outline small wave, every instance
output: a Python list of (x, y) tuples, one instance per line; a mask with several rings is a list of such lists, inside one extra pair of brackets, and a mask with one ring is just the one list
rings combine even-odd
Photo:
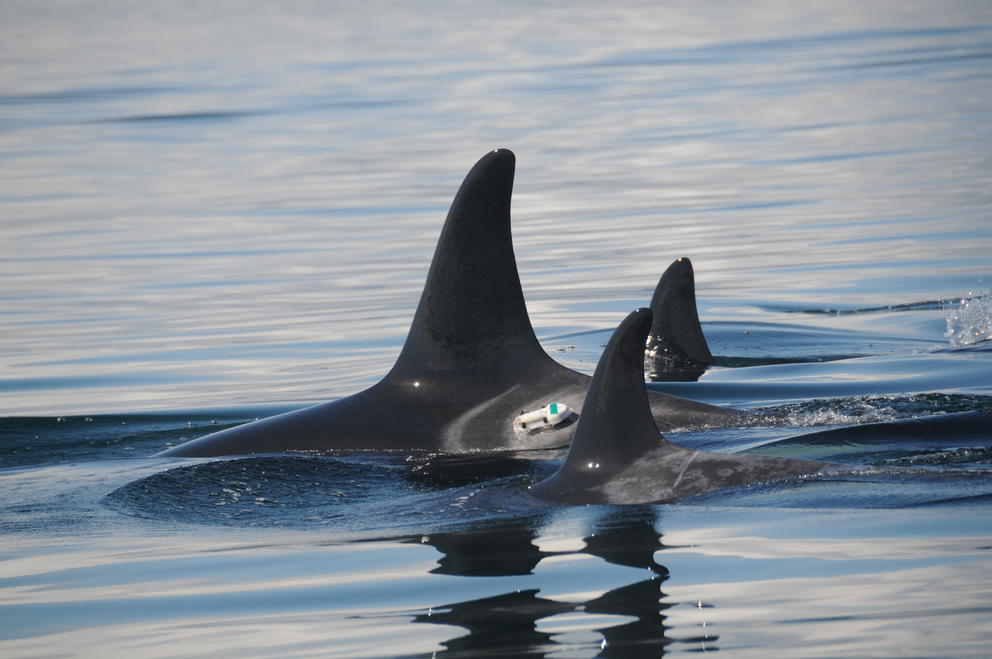
[(708, 493), (692, 499), (690, 503), (719, 504), (724, 506), (805, 509), (900, 509), (954, 505), (981, 505), (992, 499), (992, 473), (949, 470), (945, 471), (868, 468), (849, 472), (830, 472), (799, 479), (791, 479)]
[(258, 408), (259, 414), (251, 415), (254, 410), (238, 411), (219, 411), (215, 414), (189, 413), (137, 414), (45, 417), (0, 417), (0, 467), (76, 462), (91, 459), (128, 458), (149, 455), (200, 436), (234, 426), (271, 413), (267, 408)]
[(945, 466), (978, 465), (992, 463), (992, 446), (984, 447), (965, 447), (902, 457), (888, 460), (887, 464), (903, 466), (931, 466), (938, 467)]
[(180, 122), (203, 121), (220, 121), (238, 119), (259, 114), (259, 111), (201, 111), (197, 112), (185, 112), (158, 114), (135, 115), (99, 120), (95, 123), (130, 123), (153, 122)]
[(384, 456), (335, 457), (301, 455), (297, 456), (260, 456), (199, 462), (170, 469), (124, 485), (107, 496), (106, 503), (121, 512), (138, 517), (199, 524), (256, 527), (286, 527), (334, 524), (346, 527), (368, 525), (368, 520), (376, 517), (375, 508), (410, 495), (433, 490), (435, 485), (422, 478), (410, 478), (402, 457)]
[(951, 309), (947, 316), (947, 327), (945, 334), (952, 348), (961, 348), (992, 340), (992, 290), (988, 293), (975, 295), (971, 293), (966, 297), (960, 300), (957, 306)]
[(764, 357), (720, 356), (715, 357), (716, 365), (725, 368), (742, 368), (746, 367), (789, 364), (819, 363), (870, 356), (862, 352), (852, 352), (843, 354), (830, 354), (811, 356), (779, 357), (772, 356)]
[(940, 299), (898, 304), (867, 307), (835, 308), (795, 308), (772, 305), (762, 305), (764, 309), (788, 313), (830, 315), (847, 315), (890, 312), (917, 311), (926, 310), (938, 310), (945, 309), (949, 306), (964, 301), (958, 298)]
[[(264, 455), (185, 464), (130, 482), (105, 495), (105, 506), (131, 517), (186, 524), (250, 528), (327, 529), (352, 537), (395, 537), (412, 529), (454, 528), (463, 523), (532, 512), (533, 500), (525, 496), (522, 484), (531, 479), (516, 475), (488, 479), (470, 464), (478, 483), (473, 478), (455, 479), (430, 468), (417, 469), (433, 462), (430, 458), (412, 460), (404, 456), (345, 452), (334, 456), (294, 455)], [(547, 473), (551, 467), (543, 464), (542, 471)]]
[(317, 522), (334, 518), (343, 499), (353, 503), (368, 498), (367, 486), (379, 481), (379, 471), (341, 463), (335, 460), (306, 457), (261, 457), (257, 458), (222, 460), (180, 466), (130, 483), (109, 494), (106, 503), (119, 511), (139, 517), (222, 525), (269, 526), (282, 525), (288, 516), (285, 509), (295, 509), (296, 513)]
[(964, 495), (939, 499), (923, 503), (917, 503), (916, 507), (931, 507), (953, 505), (977, 505), (986, 504), (992, 502), (992, 493), (982, 493), (984, 494)]
[(883, 467), (893, 466), (942, 469), (984, 465), (990, 457), (988, 443), (992, 435), (992, 414), (972, 411), (936, 415), (890, 421), (849, 425), (775, 440), (749, 449), (745, 452), (808, 458), (848, 464), (873, 465)]
[(789, 425), (798, 427), (874, 423), (936, 414), (975, 411), (992, 412), (992, 398), (986, 396), (934, 393), (912, 395), (891, 395), (875, 394), (845, 398), (817, 399), (754, 410), (751, 425)]

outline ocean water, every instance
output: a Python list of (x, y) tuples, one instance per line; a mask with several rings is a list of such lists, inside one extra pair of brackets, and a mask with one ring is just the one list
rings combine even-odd
[[(992, 651), (992, 435), (984, 414), (992, 411), (992, 6), (982, 1), (793, 3), (465, 3), (9, 2), (0, 6), (0, 655), (7, 656), (633, 657), (717, 651), (735, 657), (989, 656)], [(718, 364), (695, 382), (654, 382), (649, 387), (755, 413), (762, 422), (750, 427), (671, 433), (672, 441), (712, 450), (801, 456), (842, 462), (848, 472), (727, 490), (669, 505), (554, 507), (529, 498), (526, 485), (555, 471), (562, 452), (468, 457), (350, 453), (205, 460), (151, 458), (159, 450), (230, 425), (359, 391), (388, 371), (404, 340), (448, 204), (470, 165), (492, 147), (510, 147), (518, 155), (512, 222), (517, 261), (532, 323), (550, 355), (590, 373), (611, 331), (630, 309), (647, 304), (661, 271), (678, 256), (693, 259), (701, 320)]]

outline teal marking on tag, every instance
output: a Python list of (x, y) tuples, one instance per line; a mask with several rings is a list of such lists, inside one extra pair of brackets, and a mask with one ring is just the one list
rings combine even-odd
[(557, 414), (558, 412), (558, 404), (556, 403), (551, 403), (549, 406), (550, 413), (553, 414)]

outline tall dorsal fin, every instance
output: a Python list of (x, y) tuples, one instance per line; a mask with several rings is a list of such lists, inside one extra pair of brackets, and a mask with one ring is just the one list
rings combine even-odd
[(505, 359), (507, 355), (535, 359), (549, 359), (537, 340), (527, 313), (514, 256), (510, 228), (510, 206), (515, 165), (515, 155), (507, 149), (497, 149), (484, 155), (468, 173), (452, 203), (439, 239), (426, 282), (408, 337), (391, 375), (415, 374), (426, 369), (458, 369)]
[(689, 259), (684, 257), (678, 259), (669, 266), (661, 277), (653, 295), (650, 305), (654, 318), (648, 339), (648, 348), (652, 351), (660, 351), (659, 357), (686, 358), (700, 364), (713, 365), (715, 361), (709, 349), (699, 321), (696, 304), (693, 267)]
[(565, 463), (565, 468), (580, 469), (593, 469), (601, 473), (610, 473), (629, 465), (639, 456), (668, 442), (659, 433), (649, 406), (643, 374), (643, 359), (645, 342), (652, 320), (652, 310), (641, 307), (630, 313), (618, 327), (601, 356), (590, 385)]

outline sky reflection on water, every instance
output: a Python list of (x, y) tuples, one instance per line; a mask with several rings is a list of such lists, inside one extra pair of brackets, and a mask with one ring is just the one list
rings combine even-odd
[[(644, 303), (665, 263), (684, 254), (696, 262), (700, 298), (830, 304), (895, 304), (988, 291), (989, 203), (989, 23), (980, 4), (961, 2), (944, 11), (937, 26), (923, 13), (848, 6), (844, 12), (662, 8), (509, 8), (481, 22), (453, 5), (404, 11), (404, 28), (388, 28), (350, 11), (305, 4), (285, 15), (259, 3), (230, 14), (177, 4), (116, 14), (103, 5), (46, 18), (26, 5), (6, 5), (8, 69), (8, 93), (0, 108), (0, 151), (10, 166), (0, 180), (5, 248), (0, 268), (7, 319), (0, 355), (8, 377), (38, 380), (73, 369), (38, 366), (61, 351), (143, 364), (150, 344), (174, 354), (173, 362), (205, 384), (179, 390), (159, 362), (162, 383), (124, 397), (61, 394), (55, 405), (34, 394), (5, 396), (7, 412), (86, 412), (215, 404), (308, 401), (348, 394), (369, 374), (387, 370), (406, 332), (444, 212), (465, 170), (486, 149), (507, 145), (519, 153), (513, 232), (525, 293), (537, 332), (612, 327), (630, 307)], [(316, 355), (304, 346), (315, 338), (372, 343)], [(223, 362), (181, 357), (195, 354), (237, 351)], [(593, 311), (588, 303), (614, 301)]]

